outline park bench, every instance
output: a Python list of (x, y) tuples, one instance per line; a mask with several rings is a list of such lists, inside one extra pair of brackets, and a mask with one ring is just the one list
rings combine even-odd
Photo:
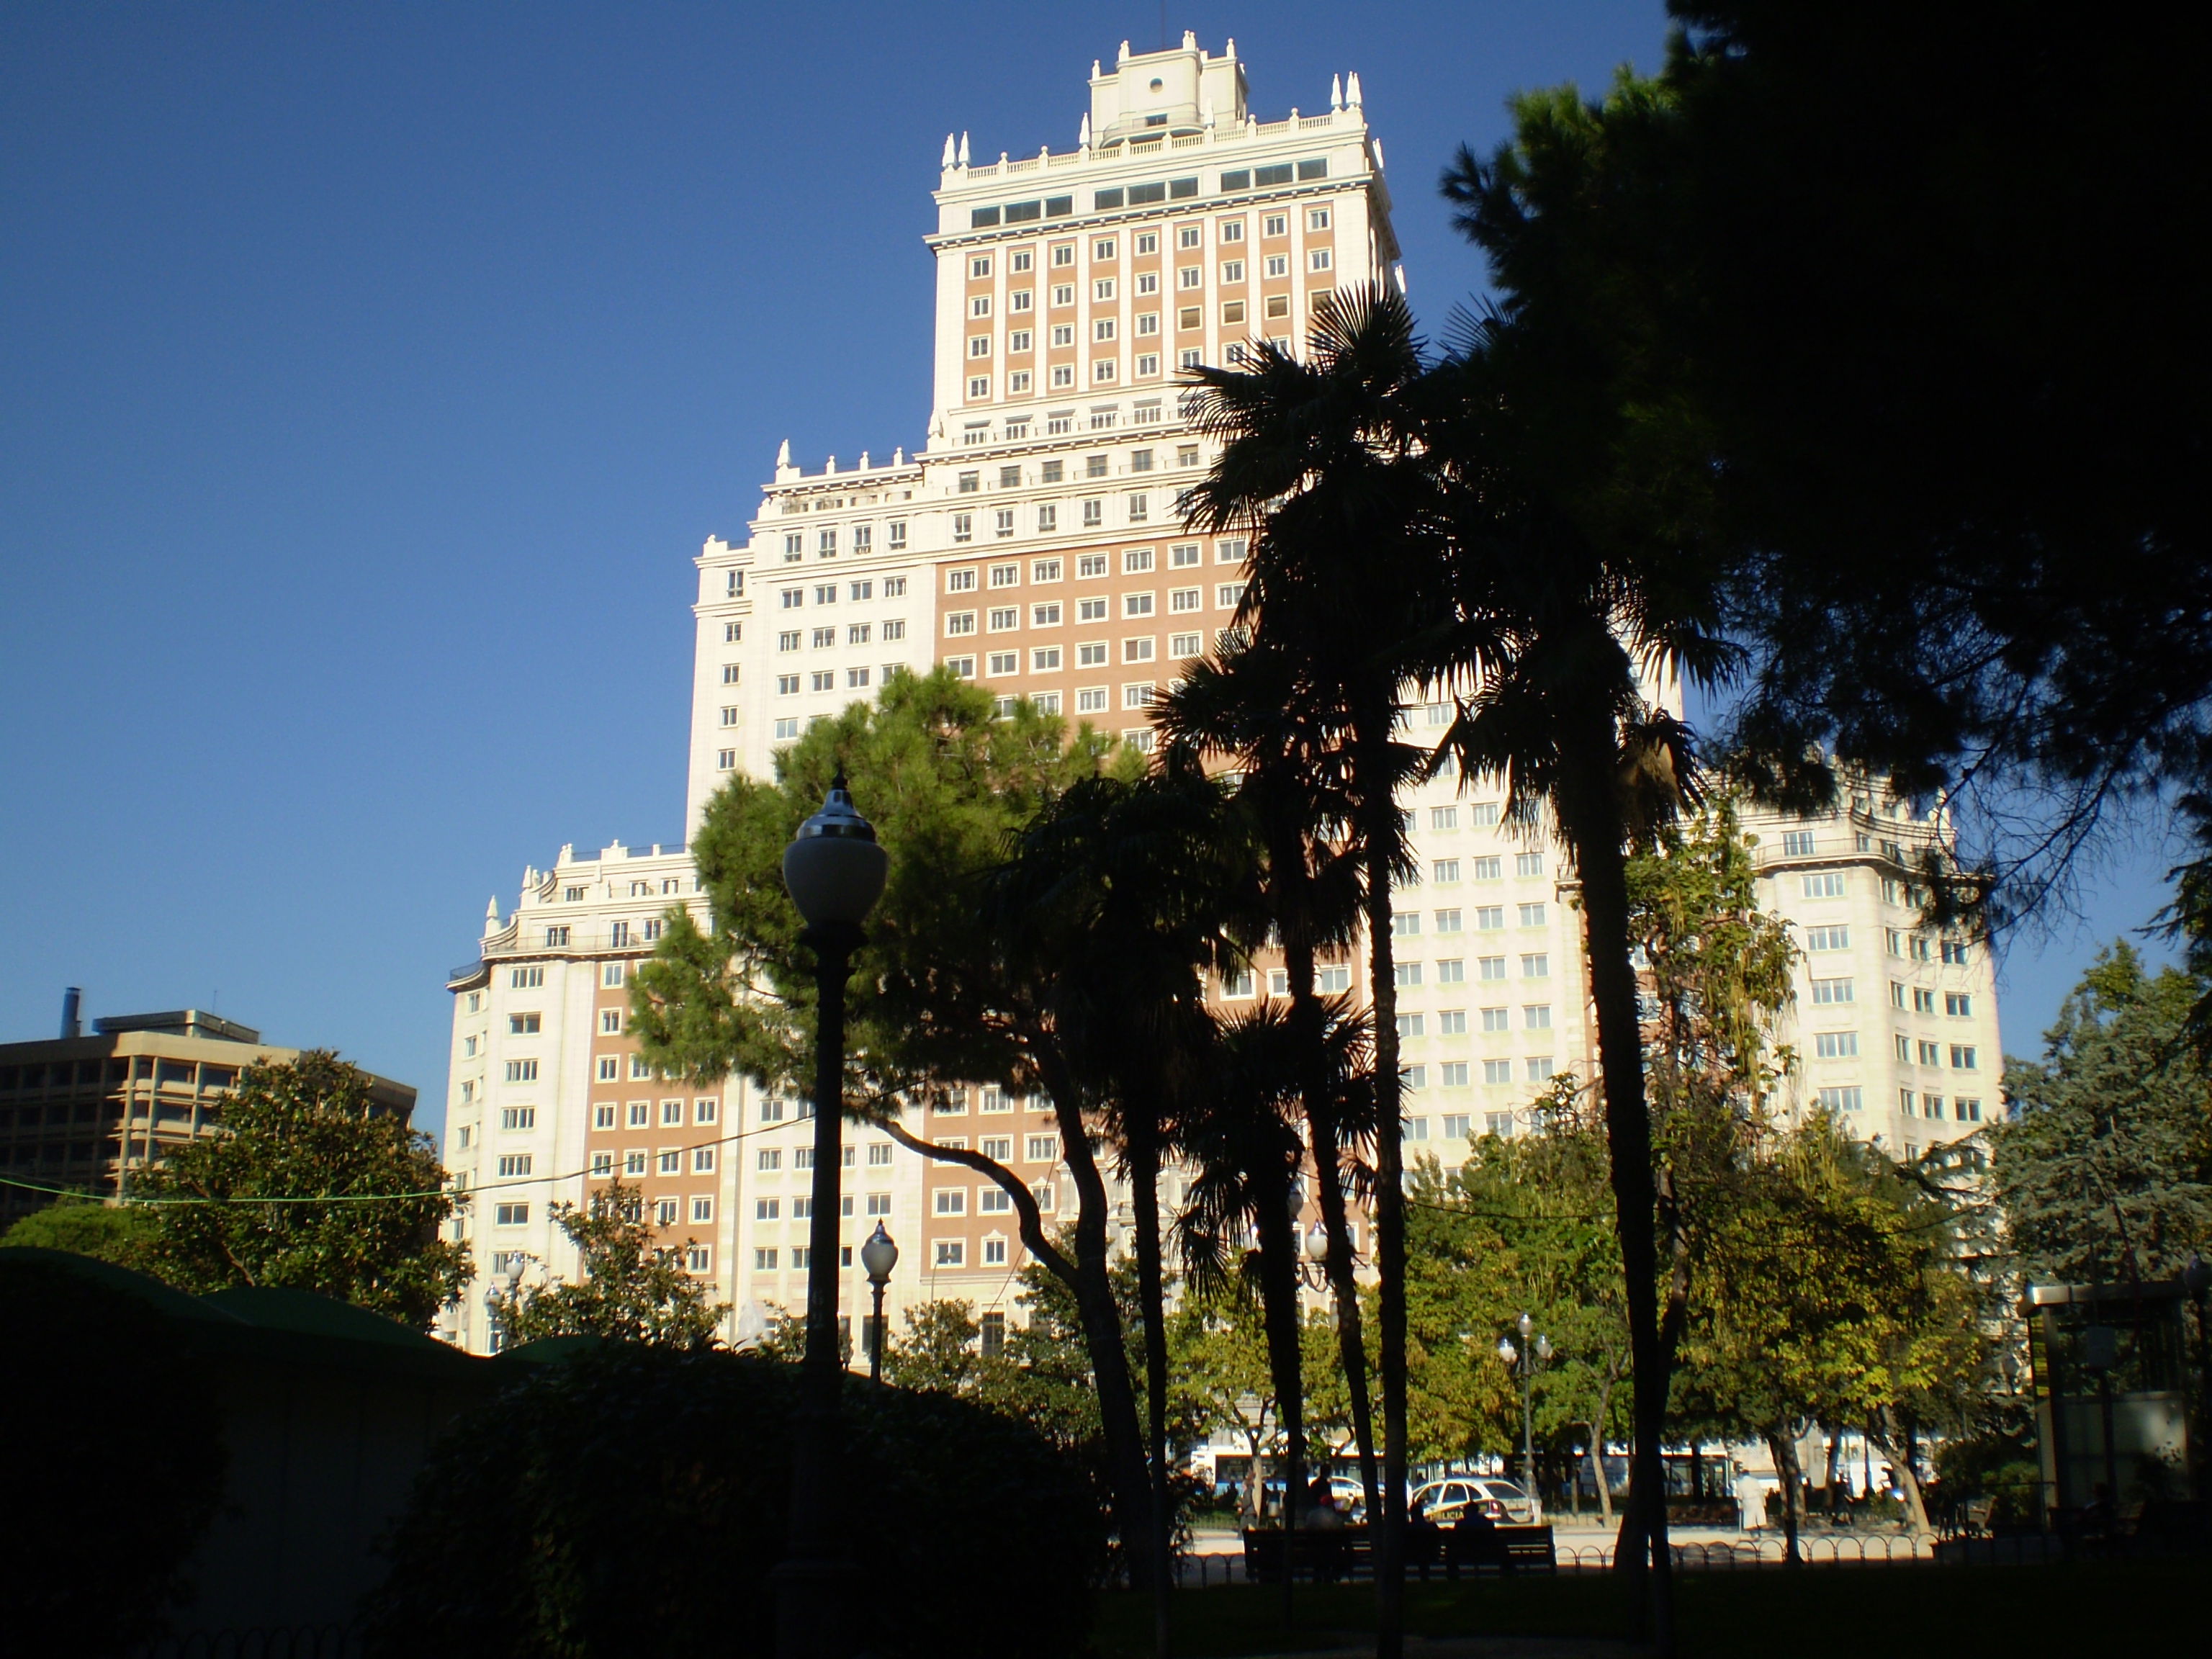
[[(1345, 1526), (1330, 1528), (1300, 1528), (1295, 1535), (1291, 1563), (1294, 1577), (1322, 1582), (1365, 1575), (1371, 1567), (1369, 1529), (1364, 1526)], [(1277, 1528), (1246, 1528), (1242, 1532), (1246, 1577), (1254, 1582), (1275, 1582), (1281, 1578), (1285, 1534)]]

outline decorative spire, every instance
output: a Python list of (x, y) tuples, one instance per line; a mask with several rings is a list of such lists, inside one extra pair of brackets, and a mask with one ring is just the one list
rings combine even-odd
[(961, 134), (957, 151), (957, 161), (959, 167), (965, 170), (969, 165), (970, 152), (969, 135), (964, 130)]
[(870, 465), (870, 455), (868, 451), (862, 451), (857, 464), (857, 470), (866, 471)]
[(1187, 30), (1183, 32), (1182, 41), (1182, 48), (1187, 51), (1197, 49), (1198, 42), (1194, 31)]
[(1132, 56), (1129, 42), (1125, 39), (1120, 44), (1117, 54), (1117, 65), (1127, 60)]
[(780, 444), (775, 460), (775, 465), (779, 471), (788, 467), (791, 464), (790, 441), (787, 437)]
[(954, 135), (948, 132), (944, 145), (940, 166), (942, 169), (950, 170), (956, 165), (956, 140)]
[(896, 466), (903, 465), (904, 459), (902, 445), (895, 448), (892, 465)]
[(1358, 72), (1352, 71), (1347, 76), (1346, 102), (1349, 106), (1358, 107), (1363, 102), (1360, 81)]
[(1332, 110), (1342, 109), (1345, 106), (1341, 77), (1332, 75), (1331, 105)]
[(1087, 112), (1081, 118), (1079, 134), (1079, 148), (1086, 150), (1090, 149), (1091, 142), (1091, 134), (1090, 117)]

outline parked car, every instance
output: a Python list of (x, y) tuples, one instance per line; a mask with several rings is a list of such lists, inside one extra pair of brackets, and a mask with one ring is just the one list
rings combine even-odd
[(1534, 1506), (1527, 1494), (1512, 1482), (1492, 1477), (1451, 1476), (1425, 1484), (1415, 1491), (1410, 1501), (1410, 1510), (1440, 1526), (1454, 1525), (1472, 1507), (1497, 1522), (1528, 1523), (1534, 1520)]

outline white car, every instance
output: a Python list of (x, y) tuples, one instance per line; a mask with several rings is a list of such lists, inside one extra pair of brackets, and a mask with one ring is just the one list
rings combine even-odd
[(1455, 1475), (1427, 1483), (1413, 1492), (1408, 1510), (1440, 1526), (1450, 1526), (1473, 1508), (1496, 1522), (1528, 1524), (1534, 1520), (1534, 1506), (1527, 1494), (1514, 1483), (1498, 1478)]

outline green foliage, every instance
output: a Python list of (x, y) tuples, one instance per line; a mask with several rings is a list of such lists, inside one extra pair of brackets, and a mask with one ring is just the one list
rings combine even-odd
[(657, 1246), (653, 1230), (644, 1219), (641, 1191), (615, 1182), (593, 1190), (586, 1210), (567, 1202), (555, 1204), (552, 1217), (579, 1252), (581, 1278), (494, 1291), (491, 1315), (510, 1345), (559, 1336), (591, 1335), (614, 1340), (693, 1348), (711, 1343), (726, 1308), (708, 1302), (708, 1287), (684, 1271), (683, 1246)]
[[(226, 1460), (215, 1398), (200, 1366), (178, 1340), (171, 1325), (144, 1301), (87, 1273), (20, 1249), (0, 1252), (0, 1401), (15, 1431), (8, 1462), (14, 1498), (0, 1507), (0, 1605), (5, 1605), (11, 1650), (120, 1656), (161, 1631), (169, 1607), (189, 1597), (180, 1572), (213, 1519), (222, 1495)], [(103, 1431), (138, 1419), (155, 1401), (169, 1427), (151, 1434)]]
[(2134, 949), (2123, 942), (2101, 953), (2066, 1000), (2046, 1037), (2041, 1062), (2008, 1060), (2004, 1084), (2012, 1119), (1992, 1128), (1992, 1178), (2018, 1271), (2031, 1282), (2086, 1283), (2166, 1279), (2178, 1273), (2193, 1251), (2212, 1252), (2212, 1083), (2186, 1035), (2192, 1010), (2206, 992), (2203, 980), (2172, 968), (2150, 974)]
[[(367, 1075), (328, 1051), (311, 1050), (288, 1062), (263, 1061), (247, 1066), (222, 1109), (222, 1133), (193, 1138), (133, 1182), (132, 1198), (159, 1201), (159, 1231), (149, 1256), (149, 1269), (182, 1289), (198, 1294), (236, 1285), (303, 1289), (332, 1296), (420, 1328), (467, 1284), (472, 1271), (465, 1247), (438, 1236), (454, 1208), (433, 1142), (402, 1118), (373, 1107)], [(308, 1201), (251, 1202), (277, 1197)]]
[(1021, 702), (1012, 717), (999, 720), (986, 692), (940, 667), (922, 677), (894, 672), (874, 704), (854, 703), (778, 754), (774, 783), (735, 777), (711, 799), (692, 845), (714, 919), (711, 934), (672, 912), (660, 946), (632, 981), (633, 1026), (649, 1060), (669, 1073), (712, 1079), (738, 1071), (770, 1086), (810, 1087), (815, 994), (811, 960), (798, 939), (803, 926), (781, 880), (781, 857), (799, 824), (817, 810), (839, 769), (890, 856), (890, 875), (848, 986), (848, 1043), (856, 1096), (882, 1111), (899, 1091), (939, 1080), (996, 1082), (1028, 1091), (1039, 1086), (1036, 1069), (1011, 1030), (1009, 1008), (1023, 994), (999, 974), (994, 938), (979, 905), (981, 877), (1005, 860), (1015, 835), (1076, 780), (1099, 773), (1113, 742)]
[(1508, 1139), (1486, 1135), (1474, 1142), (1470, 1160), (1448, 1176), (1431, 1159), (1416, 1172), (1409, 1227), (1410, 1370), (1416, 1454), (1425, 1459), (1457, 1459), (1514, 1449), (1521, 1439), (1521, 1391), (1495, 1348), (1526, 1311), (1555, 1350), (1535, 1378), (1534, 1419), (1540, 1444), (1588, 1445), (1594, 1425), (1605, 1439), (1626, 1434), (1629, 1360), (1624, 1286), (1601, 1131), (1557, 1115), (1540, 1121), (1539, 1132)]
[[(433, 1659), (670, 1659), (771, 1653), (774, 1641), (772, 1570), (787, 1553), (792, 1415), (800, 1392), (797, 1368), (726, 1352), (623, 1346), (534, 1368), (498, 1400), (454, 1425), (423, 1474), (391, 1541), (392, 1576), (370, 1605), (370, 1651)], [(1028, 1427), (956, 1398), (847, 1382), (843, 1399), (843, 1508), (860, 1575), (850, 1603), (859, 1647), (889, 1659), (1059, 1659), (1084, 1647), (1091, 1583), (1103, 1560), (1101, 1516), (1069, 1459)], [(989, 1612), (978, 1616), (978, 1587), (988, 1585)]]
[(152, 1271), (152, 1247), (159, 1228), (154, 1212), (146, 1206), (113, 1206), (72, 1197), (64, 1197), (17, 1220), (0, 1239), (0, 1247), (26, 1246), (62, 1250), (141, 1271)]
[[(1489, 256), (1503, 315), (1612, 421), (1610, 450), (1673, 484), (1685, 532), (1723, 574), (1733, 622), (1759, 667), (1739, 730), (1765, 782), (1821, 790), (1832, 781), (1809, 755), (1838, 755), (1919, 795), (1944, 787), (2001, 855), (2034, 866), (2012, 901), (2030, 903), (2114, 804), (2162, 785), (2202, 791), (2212, 653), (2200, 620), (2211, 585), (2202, 500), (2203, 325), (2186, 229), (2205, 191), (2185, 117), (2207, 33), (2197, 14), (2172, 9), (2086, 40), (2063, 8), (1950, 9), (1927, 16), (1831, 0), (1676, 0), (1680, 32), (1656, 80), (1623, 74), (1597, 98), (1564, 86), (1516, 100), (1514, 139), (1485, 161), (1463, 152), (1448, 182), (1463, 228)], [(2051, 243), (2050, 224), (2067, 225), (2066, 248), (2097, 250), (2089, 269)], [(2044, 786), (2047, 811), (2020, 811), (2022, 782)]]

